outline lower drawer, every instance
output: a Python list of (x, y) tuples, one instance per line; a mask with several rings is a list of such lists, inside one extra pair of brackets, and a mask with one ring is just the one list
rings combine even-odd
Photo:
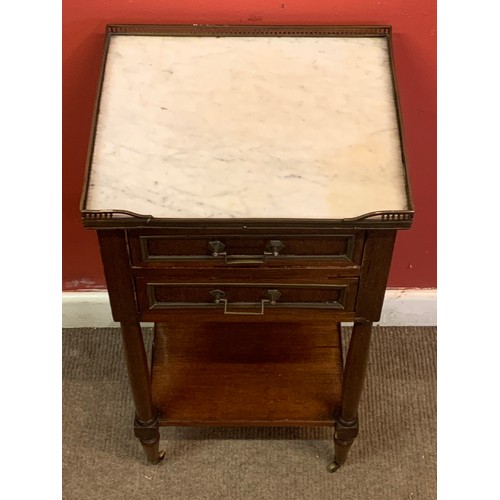
[(265, 311), (290, 308), (325, 309), (354, 311), (357, 289), (357, 279), (345, 278), (330, 281), (326, 284), (297, 284), (286, 282), (239, 282), (219, 281), (201, 282), (156, 280), (152, 278), (137, 277), (135, 282), (140, 312), (185, 308), (195, 310), (219, 310), (225, 314), (248, 314), (263, 315)]

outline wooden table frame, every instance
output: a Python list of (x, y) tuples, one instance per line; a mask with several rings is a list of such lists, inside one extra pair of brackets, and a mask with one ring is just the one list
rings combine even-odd
[[(336, 414), (332, 416), (331, 423), (335, 425), (335, 459), (329, 470), (334, 471), (345, 462), (350, 448), (358, 432), (358, 407), (365, 377), (372, 327), (372, 323), (380, 319), (383, 301), (396, 233), (396, 230), (367, 230), (366, 235), (355, 312), (351, 315), (339, 316), (345, 321), (354, 320), (354, 325), (343, 375), (341, 402)], [(143, 447), (149, 462), (158, 463), (163, 457), (163, 452), (159, 452), (159, 424), (156, 409), (153, 404), (151, 390), (151, 375), (143, 342), (136, 294), (132, 272), (126, 231), (122, 229), (103, 229), (98, 231), (99, 242), (114, 320), (121, 324), (124, 351), (136, 412), (134, 430)], [(338, 315), (329, 312), (333, 321), (337, 321)]]
[[(221, 26), (109, 25), (108, 29), (90, 139), (81, 209), (83, 226), (97, 231), (113, 317), (121, 326), (124, 352), (135, 409), (134, 433), (142, 444), (149, 463), (159, 463), (165, 454), (159, 450), (159, 426), (165, 425), (335, 425), (335, 458), (329, 469), (334, 472), (345, 462), (350, 448), (358, 433), (358, 407), (365, 377), (373, 322), (380, 319), (397, 230), (411, 228), (413, 209), (405, 160), (403, 133), (392, 55), (391, 26)], [(132, 35), (213, 36), (374, 37), (387, 37), (404, 173), (407, 209), (372, 212), (348, 219), (165, 219), (129, 212), (123, 206), (95, 211), (87, 208), (89, 181), (106, 57), (111, 37), (117, 34)], [(278, 420), (252, 417), (223, 420), (223, 412), (215, 419), (191, 418), (167, 419), (155, 401), (153, 373), (155, 368), (150, 370), (142, 336), (141, 322), (154, 322), (160, 335), (165, 326), (203, 320), (207, 323), (253, 321), (256, 331), (262, 316), (233, 316), (221, 314), (220, 297), (213, 303), (197, 304), (200, 294), (188, 302), (165, 307), (154, 303), (154, 287), (171, 284), (202, 284), (217, 280), (227, 284), (235, 276), (249, 288), (265, 284), (275, 293), (275, 282), (299, 290), (314, 286), (321, 292), (332, 290), (332, 299), (316, 304), (296, 302), (267, 308), (274, 301), (262, 300), (262, 313), (266, 302), (266, 320), (299, 324), (308, 315), (333, 325), (332, 330), (339, 334), (341, 322), (353, 322), (354, 326), (344, 366), (340, 363), (338, 399), (327, 415), (323, 408), (318, 418), (286, 418), (282, 415)], [(305, 241), (314, 233), (326, 238), (332, 235), (352, 234), (358, 256), (349, 262), (329, 258), (320, 262), (306, 255), (303, 262), (291, 259), (281, 268), (273, 260), (258, 262), (248, 260), (241, 265), (226, 267), (223, 260), (209, 262), (211, 255), (217, 259), (217, 251), (208, 250), (204, 257), (191, 253), (187, 244), (195, 234), (207, 239), (209, 245), (216, 243), (221, 234), (241, 238), (260, 231), (279, 241), (281, 235), (289, 235)], [(166, 258), (163, 264), (141, 262), (140, 251), (133, 241), (152, 236), (176, 235), (185, 237), (186, 249), (180, 260)], [(334, 283), (348, 291), (336, 295)]]

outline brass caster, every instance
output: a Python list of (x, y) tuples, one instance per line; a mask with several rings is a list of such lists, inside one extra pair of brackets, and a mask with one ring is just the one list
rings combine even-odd
[(340, 468), (340, 464), (338, 464), (335, 460), (328, 468), (328, 470), (330, 473), (334, 473), (335, 472)]
[(165, 456), (165, 452), (164, 451), (160, 451), (158, 455), (158, 459), (155, 461), (150, 463), (154, 465), (159, 464), (163, 460)]

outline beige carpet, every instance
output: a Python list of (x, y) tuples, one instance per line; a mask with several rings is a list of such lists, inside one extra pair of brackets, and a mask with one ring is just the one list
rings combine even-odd
[[(424, 500), (436, 498), (436, 329), (428, 327), (386, 328), (374, 328), (371, 354), (364, 394), (360, 407), (360, 434), (353, 446), (347, 463), (334, 475), (325, 470), (333, 455), (332, 430), (327, 428), (249, 428), (232, 429), (210, 428), (161, 428), (161, 448), (166, 451), (165, 461), (159, 466), (146, 465), (141, 446), (132, 432), (133, 405), (128, 388), (118, 329), (64, 329), (63, 337), (63, 498), (68, 500), (115, 499), (233, 499), (256, 500), (279, 499), (294, 500), (349, 499), (372, 500), (413, 499)], [(145, 336), (147, 344), (151, 344), (151, 332), (147, 330)]]

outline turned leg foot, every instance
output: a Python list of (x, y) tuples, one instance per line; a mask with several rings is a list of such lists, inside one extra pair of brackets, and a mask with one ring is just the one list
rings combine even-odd
[(165, 453), (159, 450), (159, 444), (160, 438), (158, 422), (156, 418), (148, 422), (143, 422), (136, 418), (134, 422), (134, 434), (140, 441), (149, 463), (153, 464), (157, 464), (163, 460)]
[(350, 449), (354, 440), (358, 434), (358, 407), (360, 399), (367, 366), (372, 326), (371, 322), (357, 318), (354, 325), (343, 375), (343, 381), (340, 407), (336, 411), (336, 417), (334, 443), (335, 447), (335, 459), (329, 468), (329, 472), (335, 472), (346, 460)]
[(358, 420), (357, 417), (348, 423), (340, 419), (336, 422), (335, 427), (334, 446), (335, 444), (335, 457), (333, 463), (328, 467), (329, 472), (336, 472), (345, 461), (346, 461), (349, 451), (354, 440), (358, 434)]
[(332, 473), (336, 472), (340, 467), (340, 463), (339, 465), (335, 460), (333, 463), (328, 466), (328, 471)]

